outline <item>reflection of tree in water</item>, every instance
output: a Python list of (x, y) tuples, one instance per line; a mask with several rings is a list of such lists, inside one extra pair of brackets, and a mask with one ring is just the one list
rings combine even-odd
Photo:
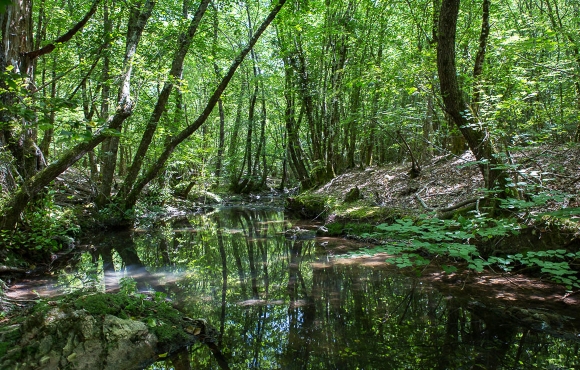
[[(519, 327), (499, 311), (471, 302), (466, 298), (443, 295), (433, 287), (385, 269), (364, 267), (347, 263), (325, 263), (328, 257), (317, 253), (316, 240), (291, 240), (284, 237), (285, 225), (282, 212), (233, 209), (209, 215), (191, 217), (176, 227), (161, 227), (155, 232), (135, 234), (135, 245), (138, 257), (152, 272), (156, 269), (182, 274), (183, 278), (166, 287), (177, 304), (191, 317), (203, 317), (219, 328), (218, 342), (232, 368), (279, 368), (288, 369), (351, 368), (378, 369), (526, 368), (532, 361), (540, 367), (548, 364), (550, 359), (563, 366), (572, 367), (579, 365), (576, 345)], [(219, 368), (210, 352), (192, 348), (186, 357), (193, 368)], [(135, 258), (129, 253), (118, 253), (123, 260)]]
[(118, 289), (119, 279), (125, 277), (133, 279), (136, 285), (137, 290), (142, 291), (146, 290), (165, 291), (165, 285), (159, 281), (159, 276), (155, 276), (151, 274), (146, 266), (141, 260), (136, 250), (135, 245), (133, 232), (129, 230), (110, 234), (100, 234), (91, 241), (99, 247), (92, 251), (92, 260), (95, 270), (98, 270), (99, 260), (102, 261), (102, 269), (104, 276), (104, 290), (109, 291), (114, 291)]
[[(174, 283), (169, 283), (160, 278), (160, 274), (152, 274), (143, 263), (140, 258), (135, 247), (134, 237), (131, 232), (117, 233), (113, 238), (107, 237), (103, 237), (99, 242), (99, 247), (93, 252), (93, 261), (96, 267), (98, 263), (101, 258), (103, 266), (105, 290), (116, 290), (119, 276), (118, 272), (122, 271), (122, 276), (129, 277), (133, 280), (138, 291), (150, 291), (171, 293), (173, 290), (180, 291)], [(175, 370), (187, 370), (191, 369), (190, 354), (189, 348), (183, 348), (168, 358)], [(229, 369), (229, 365), (221, 352), (219, 345), (210, 340), (204, 343), (210, 350), (221, 369)], [(166, 237), (162, 237), (158, 240), (160, 248), (157, 251), (162, 255), (164, 264), (171, 265), (171, 259), (169, 254), (168, 241)], [(113, 252), (116, 252), (120, 258), (117, 264), (120, 271), (115, 268)]]

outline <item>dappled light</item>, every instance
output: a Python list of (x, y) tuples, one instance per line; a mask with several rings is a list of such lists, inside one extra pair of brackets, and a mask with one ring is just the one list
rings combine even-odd
[[(48, 290), (73, 291), (91, 286), (105, 291), (135, 289), (146, 299), (152, 299), (162, 293), (188, 317), (204, 316), (204, 323), (219, 340), (221, 351), (230, 368), (243, 369), (254, 363), (267, 368), (284, 366), (299, 353), (304, 353), (303, 367), (314, 369), (322, 362), (350, 368), (378, 368), (386, 361), (395, 361), (398, 367), (439, 365), (458, 367), (474, 365), (474, 352), (480, 361), (491, 363), (498, 361), (508, 368), (513, 363), (515, 354), (540, 342), (548, 351), (533, 358), (536, 363), (553, 363), (563, 340), (551, 335), (574, 338), (574, 328), (580, 318), (575, 310), (576, 304), (565, 300), (565, 291), (551, 284), (523, 276), (463, 271), (445, 273), (433, 266), (423, 267), (420, 274), (413, 268), (400, 269), (386, 261), (393, 256), (386, 254), (352, 256), (343, 253), (365, 245), (340, 238), (320, 237), (297, 239), (286, 233), (296, 223), (286, 219), (281, 211), (231, 208), (206, 216), (188, 216), (189, 229), (177, 218), (174, 229), (170, 221), (146, 232), (108, 233), (105, 239), (92, 239), (94, 250), (110, 250), (112, 263), (104, 272), (91, 275), (92, 285), (87, 278), (91, 271), (101, 272), (108, 254), (92, 252), (97, 257), (77, 266), (77, 272), (61, 273), (60, 284), (40, 282), (35, 286), (22, 286), (9, 293), (12, 298), (28, 287), (37, 294), (47, 294)], [(186, 356), (192, 367), (219, 368), (211, 351), (197, 349)], [(494, 336), (501, 332), (507, 347), (499, 359), (484, 349), (495, 344)], [(520, 336), (534, 330), (535, 339), (529, 343)], [(85, 287), (74, 284), (78, 279), (85, 279)], [(162, 359), (154, 368), (168, 364)], [(307, 230), (309, 226), (303, 222), (299, 228)], [(467, 329), (459, 336), (459, 326)], [(578, 360), (569, 352), (573, 364)], [(202, 333), (194, 327), (191, 333)]]
[(341, 369), (579, 369), (580, 315), (580, 21), (578, 1), (342, 0), (145, 0), (0, 1), (0, 369)]

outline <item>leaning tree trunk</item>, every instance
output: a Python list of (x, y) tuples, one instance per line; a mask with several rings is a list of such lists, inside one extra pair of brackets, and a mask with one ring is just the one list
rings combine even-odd
[(187, 30), (180, 34), (178, 43), (178, 47), (174, 55), (171, 68), (168, 79), (165, 83), (156, 103), (155, 107), (150, 117), (138, 148), (134, 156), (133, 162), (129, 168), (120, 192), (121, 196), (128, 194), (134, 185), (140, 171), (147, 152), (155, 134), (160, 118), (165, 110), (171, 93), (174, 87), (175, 81), (179, 81), (182, 77), (184, 60), (188, 52), (199, 25), (211, 0), (203, 0), (200, 4)]
[(208, 101), (202, 112), (194, 122), (177, 134), (169, 141), (165, 145), (163, 151), (144, 175), (135, 185), (124, 200), (123, 205), (124, 211), (133, 208), (136, 203), (139, 196), (146, 185), (156, 178), (177, 146), (187, 139), (203, 125), (207, 119), (234, 75), (237, 69), (269, 25), (274, 19), (287, 0), (280, 0), (256, 31), (249, 43), (240, 53), (236, 58)]
[[(134, 104), (130, 96), (130, 83), (132, 72), (133, 59), (143, 31), (155, 4), (154, 0), (149, 0), (139, 9), (134, 9), (129, 21), (126, 42), (126, 48), (122, 72), (120, 78), (120, 84), (116, 113), (108, 119), (104, 127), (95, 134), (92, 138), (77, 145), (66, 152), (57, 160), (24, 182), (1, 209), (0, 230), (14, 229), (21, 215), (34, 195), (38, 193), (59, 175), (75, 163), (87, 153), (109, 137), (110, 130), (118, 130), (126, 119), (132, 114)], [(52, 50), (50, 44), (38, 50)]]
[[(470, 108), (465, 101), (458, 84), (455, 60), (455, 46), (456, 30), (460, 0), (443, 0), (440, 11), (437, 53), (437, 64), (441, 90), (446, 111), (460, 131), (477, 160), (487, 188), (491, 189), (497, 186), (501, 189), (505, 189), (507, 175), (501, 166), (490, 138), (489, 133), (481, 129), (476, 129), (480, 124), (472, 114)], [(480, 38), (480, 48), (478, 53), (485, 53), (486, 36)], [(488, 32), (489, 24), (485, 24), (485, 14), (481, 33)], [(483, 56), (476, 58), (478, 65), (483, 63)], [(484, 0), (484, 10), (486, 2), (489, 10), (489, 0)]]

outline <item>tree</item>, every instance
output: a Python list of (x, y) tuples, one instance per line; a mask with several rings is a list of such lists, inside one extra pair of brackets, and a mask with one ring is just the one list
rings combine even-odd
[(194, 133), (204, 124), (207, 119), (234, 75), (239, 66), (252, 49), (262, 34), (267, 28), (285, 4), (286, 0), (279, 0), (259, 27), (255, 32), (247, 45), (238, 55), (232, 63), (229, 69), (220, 82), (205, 105), (204, 109), (197, 119), (165, 143), (162, 153), (156, 158), (152, 164), (144, 174), (127, 193), (125, 197), (118, 199), (122, 205), (122, 209), (127, 210), (133, 208), (144, 187), (157, 177), (176, 148), (180, 144)]
[[(464, 99), (464, 94), (459, 87), (457, 79), (455, 44), (457, 25), (457, 20), (459, 12), (459, 0), (443, 0), (441, 6), (438, 32), (437, 63), (442, 97), (445, 104), (445, 109), (463, 135), (477, 160), (487, 188), (492, 190), (496, 185), (505, 190), (506, 174), (494, 148), (489, 134), (482, 123), (478, 121), (477, 111), (468, 106)], [(481, 75), (485, 56), (487, 39), (489, 32), (489, 0), (483, 0), (483, 15), (482, 28), (477, 56), (473, 74), (476, 79)], [(479, 101), (479, 92), (476, 92), (476, 105)]]
[[(163, 88), (157, 99), (156, 103), (133, 159), (132, 163), (128, 170), (124, 180), (122, 188), (118, 196), (122, 199), (127, 195), (134, 185), (140, 171), (147, 152), (152, 141), (160, 119), (162, 114), (165, 110), (174, 85), (182, 79), (183, 67), (184, 61), (202, 18), (211, 0), (202, 0), (186, 31), (179, 35), (178, 47), (174, 55), (168, 79), (165, 83)], [(104, 194), (108, 198), (111, 194)], [(110, 185), (108, 188), (110, 192)]]
[[(57, 160), (24, 181), (2, 208), (3, 214), (0, 218), (0, 230), (14, 229), (21, 215), (35, 194), (41, 193), (44, 188), (59, 175), (107, 138), (119, 130), (123, 123), (132, 113), (134, 105), (130, 93), (130, 85), (133, 68), (133, 59), (144, 29), (151, 14), (155, 3), (151, 0), (147, 0), (144, 4), (139, 3), (132, 9), (128, 23), (123, 68), (119, 77), (119, 88), (116, 112), (108, 118), (106, 124), (98, 131), (88, 139), (70, 149), (62, 155)], [(31, 72), (26, 54), (19, 53), (24, 59), (20, 61), (14, 57), (16, 45), (8, 43), (8, 35), (3, 35), (4, 55), (8, 55), (12, 65), (17, 64), (20, 71), (24, 70)], [(15, 9), (14, 13), (21, 17), (29, 12), (26, 4), (19, 2), (14, 5)], [(12, 97), (8, 94), (3, 97), (3, 104)], [(40, 55), (41, 51), (34, 51), (30, 55)], [(55, 49), (45, 47), (42, 49), (51, 51)], [(8, 11), (3, 14), (13, 14)], [(27, 73), (24, 78), (30, 78)], [(80, 29), (76, 25), (73, 29)], [(6, 137), (6, 129), (3, 136)]]

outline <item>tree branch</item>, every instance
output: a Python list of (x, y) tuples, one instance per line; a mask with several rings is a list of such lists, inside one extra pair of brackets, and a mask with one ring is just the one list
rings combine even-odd
[(63, 35), (59, 37), (51, 43), (39, 49), (26, 53), (25, 55), (32, 60), (40, 56), (50, 53), (55, 49), (57, 44), (64, 43), (68, 41), (80, 30), (85, 26), (88, 21), (96, 11), (99, 4), (101, 0), (95, 0), (92, 6), (84, 18), (80, 21), (67, 32)]

